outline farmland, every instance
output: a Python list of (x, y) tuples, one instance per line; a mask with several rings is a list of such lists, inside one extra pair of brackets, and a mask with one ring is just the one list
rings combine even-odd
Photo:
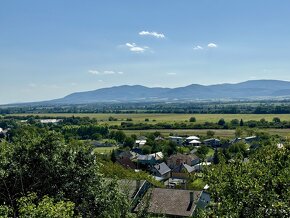
[[(233, 119), (243, 119), (244, 121), (255, 120), (257, 121), (264, 118), (267, 121), (271, 121), (275, 117), (279, 117), (281, 120), (290, 121), (290, 114), (151, 114), (147, 113), (125, 114), (99, 113), (66, 113), (32, 114), (24, 114), (14, 114), (10, 116), (28, 116), (30, 115), (42, 117), (73, 117), (71, 116), (80, 117), (86, 117), (93, 118), (97, 119), (100, 123), (107, 123), (111, 125), (118, 125), (122, 122), (126, 121), (128, 119), (132, 119), (132, 123), (151, 123), (153, 124), (159, 122), (166, 122), (171, 123), (184, 121), (188, 121), (192, 117), (196, 117), (196, 123), (213, 122), (218, 122), (219, 119), (223, 118), (227, 123)], [(117, 119), (113, 121), (109, 121), (109, 117)], [(146, 118), (150, 121), (145, 121)]]

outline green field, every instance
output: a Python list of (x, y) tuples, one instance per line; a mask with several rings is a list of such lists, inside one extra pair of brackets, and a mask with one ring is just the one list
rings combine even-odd
[[(188, 121), (192, 117), (196, 117), (196, 123), (213, 122), (218, 122), (219, 119), (223, 118), (227, 121), (231, 121), (233, 119), (239, 119), (237, 120), (243, 119), (244, 121), (253, 120), (259, 120), (263, 118), (268, 121), (272, 121), (273, 117), (279, 117), (283, 121), (290, 121), (290, 114), (148, 114), (144, 113), (136, 114), (118, 114), (98, 113), (94, 114), (90, 113), (78, 113), (74, 114), (70, 113), (56, 113), (54, 114), (15, 114), (10, 116), (20, 116), (37, 115), (41, 117), (73, 117), (71, 116), (80, 117), (85, 117), (96, 118), (99, 122), (103, 123), (107, 123), (113, 125), (117, 125), (129, 118), (133, 120), (132, 123), (145, 123), (145, 118), (149, 119), (149, 123), (166, 122), (171, 123), (175, 122)], [(119, 120), (117, 121), (108, 121), (109, 117), (113, 117)]]
[(97, 153), (101, 153), (106, 154), (111, 153), (112, 150), (117, 149), (117, 147), (98, 147), (93, 150)]

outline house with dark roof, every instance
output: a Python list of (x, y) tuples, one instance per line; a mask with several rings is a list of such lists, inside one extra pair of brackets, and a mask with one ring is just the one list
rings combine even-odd
[(134, 164), (130, 158), (126, 157), (118, 157), (116, 161), (116, 163), (122, 166), (127, 169), (131, 169), (134, 170), (136, 169), (136, 165)]
[(179, 145), (182, 145), (183, 141), (183, 138), (178, 136), (169, 136), (169, 138), (168, 139), (173, 142)]
[(165, 162), (162, 162), (162, 163), (154, 165), (151, 170), (154, 176), (156, 176), (162, 178), (162, 180), (166, 180), (166, 179), (170, 178), (171, 174), (171, 169), (167, 166)]
[(203, 141), (205, 145), (213, 147), (220, 147), (221, 140), (220, 142), (220, 140), (215, 138), (210, 138), (212, 139), (207, 139)]
[(188, 154), (182, 154), (178, 153), (178, 154), (171, 155), (167, 160), (167, 164), (171, 169), (175, 168), (181, 164), (185, 163), (186, 164), (191, 166), (196, 164), (200, 162), (200, 160), (195, 154), (191, 154), (187, 155)]
[(203, 191), (182, 190), (176, 189), (153, 188), (148, 190), (147, 194), (149, 197), (147, 205), (146, 202), (146, 198), (140, 202), (137, 206), (134, 211), (136, 212), (142, 210), (143, 206), (147, 206), (147, 211), (152, 214), (159, 215), (163, 215), (175, 217), (191, 217), (199, 206), (198, 205), (205, 207), (206, 205), (200, 203)]
[(143, 165), (153, 165), (157, 163), (157, 162), (154, 156), (148, 155), (139, 155), (137, 158), (137, 163)]

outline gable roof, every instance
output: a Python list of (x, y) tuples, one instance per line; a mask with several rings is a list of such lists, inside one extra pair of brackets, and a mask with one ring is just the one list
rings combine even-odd
[(171, 171), (178, 173), (182, 172), (183, 168), (184, 169), (189, 173), (193, 172), (194, 170), (194, 168), (186, 164), (182, 164), (178, 166)]
[(213, 142), (211, 141), (220, 142), (220, 140), (215, 138), (212, 138), (204, 140), (205, 144), (207, 142)]
[(154, 153), (148, 155), (150, 156), (155, 156), (153, 157), (157, 160), (160, 160), (164, 158), (164, 156), (162, 152), (158, 152)]
[[(196, 204), (200, 197), (202, 193), (202, 191), (181, 190), (175, 189), (152, 188), (151, 191), (148, 210), (149, 213), (158, 214), (163, 214), (177, 216), (182, 216), (187, 217), (192, 215), (196, 207)], [(142, 208), (140, 207), (142, 206), (142, 202), (136, 207), (135, 211), (137, 211)], [(190, 200), (190, 195), (192, 195), (193, 199), (192, 198), (193, 201)]]
[(161, 162), (163, 163), (157, 164), (153, 167), (158, 171), (160, 175), (163, 175), (171, 171), (171, 169), (167, 166), (165, 162)]
[(117, 158), (117, 161), (116, 162), (125, 168), (130, 169), (136, 169), (136, 167), (134, 163), (129, 159), (131, 158), (125, 157), (120, 157), (122, 158)]
[(187, 140), (199, 140), (200, 138), (196, 136), (190, 136), (185, 139)]
[(153, 156), (145, 155), (139, 155), (137, 158), (137, 160), (145, 160), (143, 161), (147, 160), (150, 160), (154, 158)]
[(191, 144), (200, 144), (201, 142), (197, 140), (192, 140), (188, 143)]

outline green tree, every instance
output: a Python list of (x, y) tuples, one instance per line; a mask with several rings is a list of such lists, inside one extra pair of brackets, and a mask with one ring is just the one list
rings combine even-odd
[(11, 143), (3, 142), (0, 145), (0, 205), (6, 204), (14, 210), (12, 211), (17, 211), (17, 201), (21, 196), (25, 195), (29, 192), (34, 192), (41, 198), (47, 195), (56, 199), (66, 201), (72, 201), (75, 205), (75, 211), (83, 217), (110, 217), (123, 217), (128, 213), (128, 203), (127, 199), (122, 193), (118, 192), (118, 188), (114, 181), (108, 181), (104, 180), (98, 170), (99, 166), (91, 146), (80, 142), (74, 141), (66, 144), (64, 139), (59, 133), (31, 127), (25, 127), (14, 133)]
[(131, 137), (126, 137), (124, 141), (123, 147), (126, 147), (133, 148), (135, 142), (133, 138)]
[(273, 120), (274, 123), (280, 123), (281, 121), (279, 117), (274, 117)]
[(207, 146), (203, 145), (198, 148), (196, 153), (198, 157), (199, 157), (204, 160), (205, 159), (207, 154), (208, 154), (209, 150), (209, 148)]
[(238, 119), (234, 119), (232, 120), (231, 121), (231, 125), (235, 126), (239, 125), (239, 120)]
[(189, 122), (196, 122), (196, 118), (195, 117), (191, 117), (189, 120)]
[(74, 214), (74, 203), (73, 203), (69, 201), (60, 201), (56, 202), (54, 199), (47, 196), (42, 197), (42, 199), (38, 199), (37, 195), (34, 193), (32, 193), (25, 197), (22, 197), (17, 201), (18, 205), (19, 217), (22, 218), (70, 218), (75, 217)]
[(211, 138), (214, 137), (215, 133), (214, 131), (210, 130), (208, 130), (206, 134), (207, 136), (207, 137)]
[(222, 117), (218, 122), (218, 125), (223, 126), (227, 123), (225, 121)]
[(241, 137), (243, 134), (243, 129), (241, 128), (236, 128), (235, 133), (235, 137)]
[(110, 158), (113, 163), (115, 163), (117, 159), (116, 154), (114, 148), (111, 153), (111, 157)]
[(240, 121), (240, 126), (244, 126), (244, 123), (242, 118)]

